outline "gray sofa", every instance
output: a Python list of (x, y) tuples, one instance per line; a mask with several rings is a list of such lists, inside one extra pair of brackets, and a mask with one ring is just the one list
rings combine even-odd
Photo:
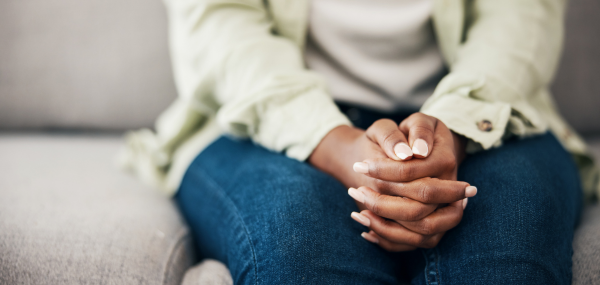
[[(129, 129), (151, 126), (155, 117), (176, 97), (168, 57), (165, 13), (160, 1), (126, 0), (83, 1), (73, 0), (3, 0), (0, 6), (0, 284), (182, 284), (229, 284), (232, 280), (223, 264), (207, 260), (198, 267), (189, 231), (172, 201), (138, 182), (115, 167), (113, 160), (122, 143), (122, 132)], [(572, 0), (569, 11), (566, 50), (554, 88), (558, 107), (569, 121), (586, 137), (596, 156), (600, 160), (600, 22), (600, 3), (596, 0)], [(574, 284), (600, 284), (600, 206), (588, 205), (574, 240)]]

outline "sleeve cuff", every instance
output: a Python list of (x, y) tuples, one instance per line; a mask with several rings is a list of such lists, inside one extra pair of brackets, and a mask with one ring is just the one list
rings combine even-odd
[(331, 98), (324, 90), (317, 88), (295, 98), (291, 101), (270, 110), (261, 121), (261, 134), (268, 137), (276, 150), (284, 151), (288, 157), (302, 161), (306, 160), (321, 141), (331, 130), (340, 125), (351, 125), (349, 119), (340, 111)]
[(219, 123), (227, 133), (239, 136), (250, 136), (255, 143), (277, 152), (284, 152), (288, 157), (303, 161), (307, 159), (325, 135), (334, 128), (341, 125), (352, 125), (347, 117), (341, 113), (331, 98), (324, 89), (319, 86), (311, 88), (293, 96), (281, 97), (274, 97), (263, 101), (259, 107), (253, 107), (261, 109), (253, 122), (246, 122), (250, 116), (237, 116), (237, 112), (221, 112)]
[(441, 121), (451, 130), (459, 134), (464, 136), (470, 140), (467, 146), (467, 152), (472, 153), (484, 149), (500, 146), (511, 114), (511, 108), (508, 103), (498, 102), (487, 102), (467, 97), (462, 94), (445, 94), (447, 95), (437, 97), (434, 101), (426, 103), (421, 110), (422, 113), (435, 117)]

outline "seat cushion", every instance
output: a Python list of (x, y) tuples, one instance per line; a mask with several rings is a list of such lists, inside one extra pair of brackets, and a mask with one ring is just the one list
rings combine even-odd
[[(573, 245), (574, 250), (573, 261), (573, 284), (600, 284), (600, 205), (596, 204), (594, 205), (588, 205), (584, 211), (579, 225), (575, 233)], [(600, 138), (590, 139), (588, 141), (591, 150), (594, 154), (596, 161), (600, 161)]]
[(0, 225), (0, 284), (180, 284), (184, 273), (195, 261), (190, 234), (171, 199), (160, 195), (114, 167), (113, 159), (122, 143), (121, 135), (56, 135), (0, 134)]
[(594, 205), (586, 207), (580, 224), (576, 232), (573, 245), (574, 249), (573, 262), (573, 284), (577, 285), (582, 284), (600, 284), (600, 205)]

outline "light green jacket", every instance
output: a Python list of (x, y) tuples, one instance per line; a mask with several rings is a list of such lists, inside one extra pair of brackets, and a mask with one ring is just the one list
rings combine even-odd
[[(298, 160), (305, 160), (324, 136), (336, 126), (350, 123), (334, 104), (322, 77), (306, 68), (302, 56), (307, 27), (309, 0), (165, 0), (170, 24), (170, 44), (174, 75), (179, 97), (157, 120), (155, 132), (145, 129), (127, 134), (127, 147), (120, 162), (144, 181), (172, 194), (176, 191), (189, 164), (209, 144), (224, 133), (252, 139), (255, 143)], [(558, 114), (553, 104), (548, 88), (556, 70), (562, 45), (565, 0), (436, 0), (432, 17), (438, 42), (450, 72), (439, 84), (434, 93), (422, 107), (421, 112), (438, 118), (454, 131), (470, 139), (467, 150), (473, 152), (500, 146), (503, 140), (511, 136), (524, 137), (542, 133), (550, 129), (575, 158), (579, 166), (588, 197), (600, 188), (598, 174), (583, 142)], [(491, 121), (493, 128), (488, 132), (478, 129), (478, 122), (483, 120)]]

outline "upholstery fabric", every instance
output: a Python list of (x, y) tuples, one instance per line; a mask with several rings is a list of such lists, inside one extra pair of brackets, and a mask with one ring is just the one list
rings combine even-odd
[(584, 212), (583, 217), (575, 236), (573, 245), (574, 249), (573, 262), (573, 285), (594, 284), (600, 284), (600, 205), (594, 205), (587, 208)]
[(171, 200), (146, 187), (114, 167), (112, 159), (122, 141), (120, 136), (80, 135), (0, 134), (0, 246), (0, 284), (180, 284), (183, 274), (196, 260), (188, 229)]
[(181, 285), (233, 285), (233, 281), (230, 273), (227, 267), (222, 263), (218, 261), (210, 259), (206, 259), (199, 264), (191, 268), (186, 272)]
[(0, 1), (0, 128), (43, 128), (127, 129), (151, 126), (158, 115), (176, 96), (168, 55), (166, 18), (165, 10), (160, 0), (116, 0), (94, 1), (60, 0), (34, 0), (24, 1)]

